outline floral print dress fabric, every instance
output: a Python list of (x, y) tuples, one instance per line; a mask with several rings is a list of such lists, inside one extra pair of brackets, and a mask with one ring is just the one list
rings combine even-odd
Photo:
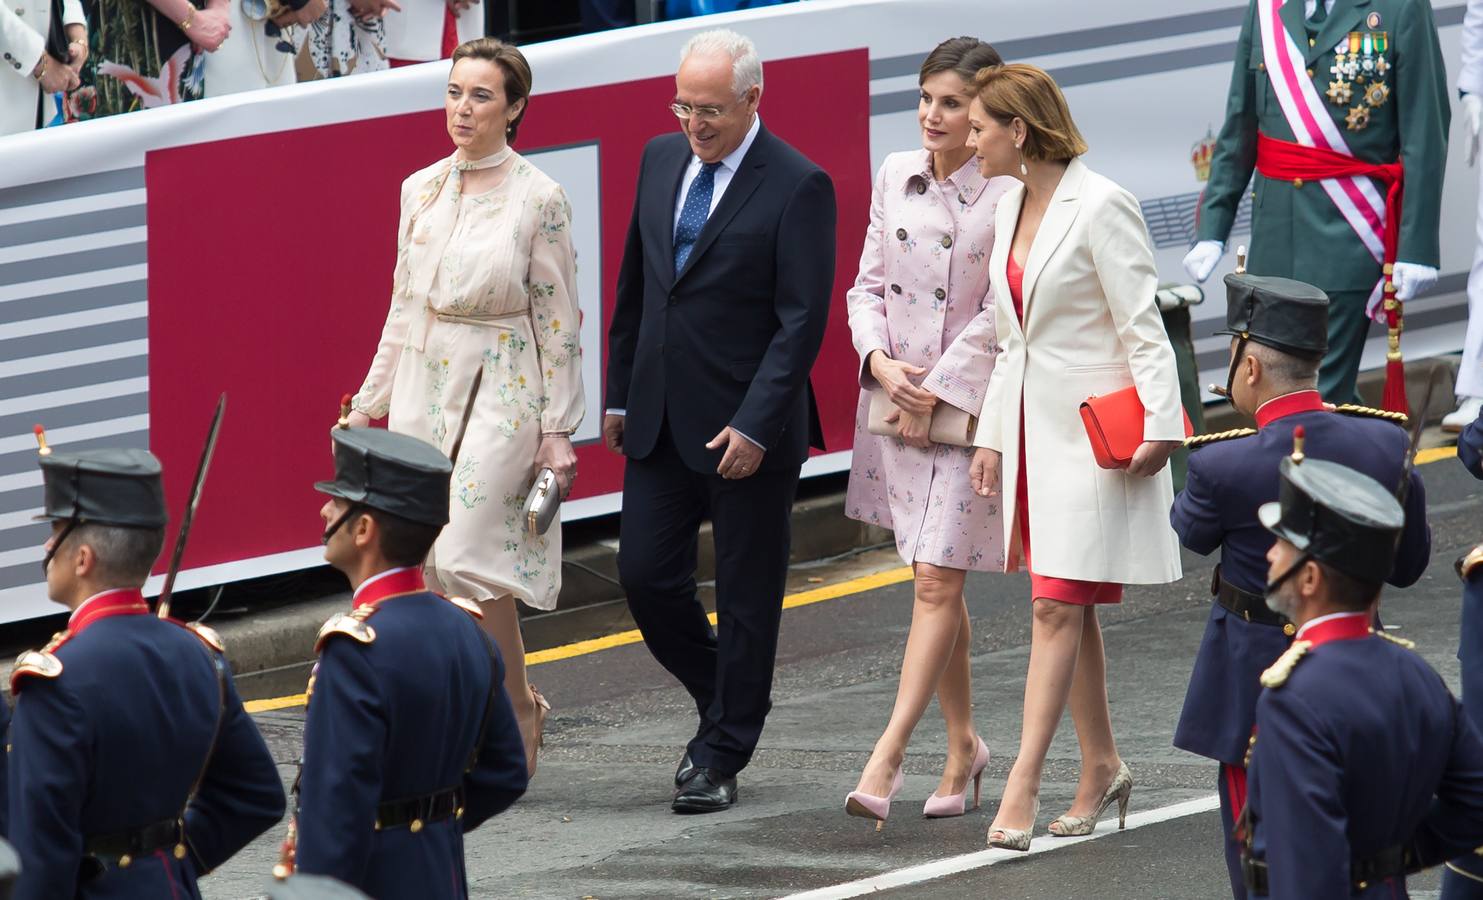
[(973, 157), (942, 183), (934, 179), (928, 150), (888, 155), (876, 177), (859, 275), (847, 298), (852, 339), (861, 359), (861, 392), (846, 507), (848, 517), (892, 529), (901, 559), (958, 569), (1001, 572), (1005, 563), (998, 497), (981, 498), (973, 492), (968, 475), (974, 448), (938, 445), (918, 450), (895, 437), (872, 436), (867, 429), (870, 389), (879, 388), (865, 361), (874, 350), (928, 370), (921, 384), (945, 402), (978, 416), (998, 348), (987, 262), (994, 238), (994, 212), (999, 198), (1011, 183), (1008, 179), (985, 180), (977, 171)]
[[(560, 588), (561, 530), (557, 524), (540, 537), (526, 535), (522, 507), (535, 477), (534, 459), (544, 432), (572, 433), (580, 423), (584, 409), (570, 206), (561, 187), (520, 156), (512, 155), (504, 182), (484, 195), (463, 195), (450, 158), (414, 174), (404, 184), (392, 302), (377, 353), (353, 406), (374, 418), (389, 416), (389, 427), (439, 446), (454, 461), (449, 520), (429, 557), (425, 573), (434, 590), (481, 600), (509, 592), (536, 609), (554, 609)], [(467, 412), (468, 425), (460, 444), (458, 433)]]

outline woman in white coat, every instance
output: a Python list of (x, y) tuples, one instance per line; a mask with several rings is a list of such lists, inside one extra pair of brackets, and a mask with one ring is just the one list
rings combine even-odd
[(87, 26), (80, 0), (64, 0), (62, 7), (62, 21), (67, 39), (68, 59), (59, 59), (46, 51), (51, 21), (51, 2), (47, 0), (0, 0), (0, 52), (4, 65), (0, 67), (0, 136), (34, 130), (57, 114), (53, 98), (59, 92), (75, 88), (78, 84), (78, 72), (87, 55)]
[[(989, 382), (970, 475), (981, 497), (1001, 491), (1008, 569), (1029, 568), (1032, 584), (1033, 620), (1020, 749), (989, 835), (989, 845), (1028, 851), (1045, 756), (1068, 699), (1083, 758), (1079, 785), (1071, 809), (1050, 824), (1051, 835), (1089, 834), (1101, 814), (1115, 800), (1124, 814), (1133, 781), (1114, 744), (1107, 698), (1103, 646), (1096, 605), (1119, 602), (1124, 584), (1167, 583), (1181, 577), (1177, 539), (1167, 520), (1173, 491), (1165, 463), (1184, 437), (1175, 359), (1155, 304), (1157, 279), (1149, 237), (1136, 200), (1125, 190), (1089, 169), (1077, 158), (1087, 151), (1057, 84), (1037, 66), (1014, 64), (983, 71), (975, 81), (969, 132), (984, 176), (1011, 175), (1021, 181), (1000, 200), (989, 267), (1001, 352)], [(1082, 400), (1135, 385), (1145, 409), (1144, 440), (1126, 471), (1099, 468), (1078, 413)]]

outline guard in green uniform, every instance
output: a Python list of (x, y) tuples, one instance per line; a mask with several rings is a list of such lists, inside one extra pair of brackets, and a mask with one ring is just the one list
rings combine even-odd
[[(1440, 205), (1450, 113), (1445, 71), (1430, 3), (1407, 0), (1252, 0), (1238, 40), (1225, 120), (1212, 157), (1210, 177), (1200, 205), (1195, 246), (1183, 261), (1192, 279), (1205, 282), (1221, 258), (1244, 194), (1254, 181), (1249, 273), (1294, 278), (1320, 287), (1330, 298), (1328, 346), (1319, 377), (1320, 392), (1332, 403), (1356, 403), (1355, 383), (1371, 314), (1378, 319), (1388, 313), (1380, 289), (1383, 266), (1392, 262), (1395, 299), (1403, 303), (1430, 287), (1437, 278)], [(1399, 220), (1395, 234), (1386, 235), (1386, 219)]]

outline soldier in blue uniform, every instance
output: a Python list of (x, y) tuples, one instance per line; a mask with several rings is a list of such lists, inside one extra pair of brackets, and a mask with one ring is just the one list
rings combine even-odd
[[(1483, 543), (1459, 559), (1455, 568), (1464, 583), (1458, 655), (1461, 666), (1463, 707), (1475, 727), (1483, 731)], [(1483, 855), (1472, 852), (1449, 862), (1443, 877), (1442, 900), (1483, 900)], [(1466, 427), (1459, 440), (1458, 455), (1465, 468), (1476, 478), (1483, 479), (1483, 414)]]
[(370, 428), (334, 430), (336, 480), (315, 485), (331, 498), (322, 509), (326, 561), (347, 575), (354, 593), (352, 610), (328, 620), (318, 637), (319, 660), (310, 681), (304, 753), (297, 789), (297, 830), (276, 875), (296, 870), (336, 878), (380, 900), (467, 898), (463, 834), (506, 809), (525, 792), (528, 781), (522, 740), (503, 682), (503, 664), (497, 649), (479, 626), (477, 604), (428, 592), (423, 581), (422, 562), (448, 518), (451, 463), (439, 450), (413, 437)]
[(42, 649), (20, 655), (10, 685), (16, 698), (8, 766), (10, 837), (23, 863), (15, 897), (30, 900), (69, 898), (200, 898), (196, 882), (282, 818), (285, 805), (283, 787), (269, 750), (238, 696), (219, 640), (209, 629), (153, 616), (140, 591), (162, 547), (166, 517), (159, 462), (143, 450), (90, 450), (73, 453), (50, 452), (43, 439), (41, 465), (45, 488), (44, 517), (53, 522), (44, 562), (49, 597), (72, 610), (67, 626)]
[[(1295, 428), (1306, 429), (1310, 456), (1345, 463), (1387, 484), (1398, 485), (1404, 474), (1408, 441), (1394, 414), (1340, 406), (1344, 414), (1327, 411), (1316, 388), (1317, 371), (1326, 347), (1327, 296), (1310, 285), (1281, 278), (1234, 274), (1227, 277), (1227, 333), (1233, 336), (1226, 392), (1235, 407), (1255, 419), (1260, 430), (1242, 429), (1193, 439), (1186, 484), (1171, 510), (1171, 523), (1185, 546), (1201, 554), (1222, 550), (1211, 591), (1215, 595), (1174, 739), (1174, 746), (1220, 762), (1218, 786), (1226, 835), (1225, 852), (1233, 897), (1245, 897), (1237, 846), (1230, 834), (1245, 795), (1244, 757), (1260, 689), (1259, 674), (1287, 648), (1294, 630), (1264, 602), (1265, 556), (1274, 539), (1256, 520), (1256, 508), (1278, 497), (1278, 465), (1291, 446)], [(1430, 557), (1430, 538), (1420, 477), (1412, 472), (1407, 505), (1407, 525), (1391, 583), (1404, 587), (1418, 580)]]
[(1258, 518), (1278, 538), (1269, 553), (1267, 601), (1297, 626), (1295, 641), (1264, 674), (1249, 757), (1250, 787), (1241, 825), (1246, 852), (1242, 859), (1250, 894), (1287, 900), (1352, 897), (1405, 898), (1405, 874), (1436, 864), (1483, 843), (1483, 741), (1441, 679), (1405, 642), (1371, 630), (1372, 613), (1390, 569), (1406, 515), (1389, 488), (1355, 469), (1322, 460), (1306, 459), (1298, 448), (1281, 466), (1280, 501), (1262, 505)]

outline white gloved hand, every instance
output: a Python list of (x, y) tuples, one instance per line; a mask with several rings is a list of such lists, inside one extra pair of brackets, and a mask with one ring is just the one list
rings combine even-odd
[(1223, 256), (1224, 246), (1222, 241), (1207, 240), (1197, 242), (1183, 259), (1183, 266), (1189, 277), (1197, 282), (1202, 283), (1207, 280)]
[(1463, 114), (1465, 160), (1468, 166), (1473, 166), (1477, 160), (1480, 136), (1483, 131), (1483, 96), (1469, 93), (1462, 96), (1460, 102)]
[(1403, 302), (1408, 301), (1430, 289), (1438, 279), (1438, 270), (1433, 267), (1399, 261), (1394, 264), (1392, 278), (1396, 291), (1396, 298)]

